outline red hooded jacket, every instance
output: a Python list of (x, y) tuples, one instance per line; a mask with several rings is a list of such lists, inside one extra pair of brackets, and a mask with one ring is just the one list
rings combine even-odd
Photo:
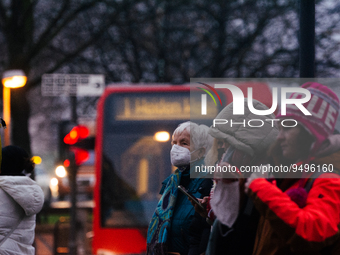
[[(340, 179), (338, 174), (332, 173), (325, 173), (315, 180), (307, 196), (306, 206), (301, 208), (286, 194), (288, 190), (298, 187), (299, 183), (299, 179), (287, 179), (290, 183), (289, 187), (284, 192), (274, 184), (262, 178), (256, 179), (249, 185), (249, 194), (262, 216), (259, 223), (253, 254), (259, 255), (260, 254), (268, 255), (273, 254), (324, 254), (323, 251), (332, 254), (340, 254), (340, 234), (339, 230), (340, 224)], [(310, 163), (323, 164), (333, 164), (334, 169), (340, 169), (340, 152), (323, 158), (317, 159)]]

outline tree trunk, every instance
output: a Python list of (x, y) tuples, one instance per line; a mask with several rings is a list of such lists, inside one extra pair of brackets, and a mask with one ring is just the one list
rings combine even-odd
[(12, 128), (11, 126), (12, 135), (11, 133), (12, 141), (12, 145), (16, 145), (24, 148), (31, 156), (30, 140), (29, 129), (29, 125), (30, 108), (29, 103), (26, 97), (29, 86), (26, 85), (25, 87), (15, 89), (11, 89), (11, 122)]

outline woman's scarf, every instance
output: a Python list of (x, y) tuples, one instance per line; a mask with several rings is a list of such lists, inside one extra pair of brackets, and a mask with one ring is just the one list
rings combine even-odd
[(174, 210), (177, 196), (178, 192), (178, 186), (180, 182), (182, 172), (177, 169), (172, 175), (166, 187), (158, 204), (150, 222), (147, 235), (147, 255), (165, 255), (167, 252), (167, 239), (170, 227), (171, 222), (171, 218)]

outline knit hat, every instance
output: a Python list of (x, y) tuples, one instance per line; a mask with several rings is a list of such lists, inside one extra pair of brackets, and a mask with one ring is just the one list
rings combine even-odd
[[(302, 105), (313, 115), (304, 115), (304, 113), (294, 105), (288, 105), (286, 111), (286, 115), (282, 115), (281, 112), (275, 118), (287, 118), (291, 117), (297, 121), (311, 134), (316, 138), (316, 142), (312, 145), (311, 152), (314, 153), (318, 149), (321, 144), (329, 135), (333, 133), (337, 119), (340, 106), (339, 105), (339, 98), (332, 90), (325, 86), (321, 84), (314, 82), (307, 82), (300, 87), (306, 89), (311, 92), (311, 99)], [(299, 93), (294, 93), (289, 97), (294, 99), (302, 98), (303, 95)]]

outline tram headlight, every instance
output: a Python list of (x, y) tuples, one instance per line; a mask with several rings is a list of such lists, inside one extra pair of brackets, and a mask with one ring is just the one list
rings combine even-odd
[(154, 140), (158, 141), (159, 142), (165, 142), (169, 141), (170, 137), (170, 134), (166, 131), (158, 131), (160, 132), (156, 132), (154, 136)]

